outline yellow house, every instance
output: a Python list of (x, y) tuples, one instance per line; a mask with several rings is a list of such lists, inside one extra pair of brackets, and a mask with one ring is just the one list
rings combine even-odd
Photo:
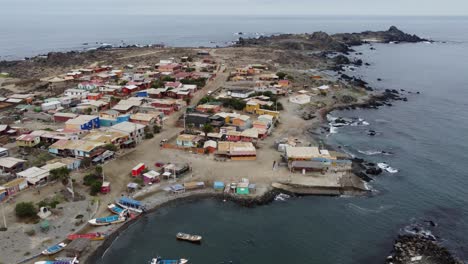
[(256, 113), (260, 108), (260, 104), (257, 102), (253, 101), (249, 101), (248, 103), (247, 101), (246, 107), (244, 109), (245, 112), (252, 113)]
[(17, 138), (16, 139), (16, 143), (18, 147), (33, 147), (39, 144), (40, 142), (40, 137), (36, 135), (24, 134), (26, 135), (22, 135)]
[(258, 115), (268, 115), (272, 116), (277, 119), (279, 118), (280, 114), (280, 112), (279, 111), (275, 111), (263, 109), (259, 109), (254, 112)]

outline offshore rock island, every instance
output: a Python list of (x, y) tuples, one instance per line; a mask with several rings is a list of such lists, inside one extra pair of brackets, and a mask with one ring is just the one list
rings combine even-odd
[[(427, 40), (407, 34), (392, 26), (388, 31), (335, 34), (320, 32), (309, 34), (287, 34), (251, 39), (240, 38), (233, 46), (218, 48), (176, 48), (160, 46), (103, 48), (84, 52), (51, 53), (19, 61), (0, 61), (1, 130), (2, 150), (7, 153), (0, 161), (0, 166), (6, 174), (0, 183), (0, 199), (4, 201), (8, 224), (2, 232), (2, 236), (14, 237), (5, 245), (0, 245), (3, 253), (0, 262), (16, 263), (26, 258), (25, 263), (52, 258), (39, 253), (53, 244), (67, 243), (60, 255), (69, 257), (79, 255), (83, 263), (93, 263), (123, 229), (145, 212), (172, 201), (197, 197), (212, 197), (234, 201), (247, 206), (267, 203), (288, 195), (371, 195), (366, 182), (383, 171), (379, 167), (324, 146), (319, 137), (333, 129), (325, 125), (328, 113), (336, 109), (375, 108), (391, 104), (393, 100), (406, 100), (406, 91), (376, 91), (363, 80), (341, 73), (344, 66), (358, 67), (365, 62), (348, 58), (353, 46), (374, 43), (422, 42)], [(365, 126), (364, 120), (335, 120), (331, 123), (337, 126), (349, 122)], [(94, 240), (102, 235), (105, 243)]]

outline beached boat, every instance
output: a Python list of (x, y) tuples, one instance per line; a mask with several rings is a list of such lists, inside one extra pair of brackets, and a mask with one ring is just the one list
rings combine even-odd
[(33, 262), (36, 264), (74, 264), (79, 263), (78, 259), (75, 257), (76, 258), (59, 259), (60, 260), (50, 261), (43, 261)]
[(202, 240), (202, 236), (197, 235), (193, 235), (179, 232), (179, 233), (176, 234), (176, 238), (179, 240), (182, 240), (194, 243), (200, 243)]
[(67, 244), (63, 243), (58, 243), (60, 244), (57, 244), (48, 248), (43, 251), (42, 250), (42, 255), (52, 255), (57, 253), (63, 250)]
[(123, 213), (124, 211), (124, 209), (114, 204), (110, 204), (109, 203), (108, 208), (112, 213), (119, 215)]
[(179, 259), (162, 259), (161, 257), (157, 257), (152, 259), (151, 264), (184, 264), (188, 263), (188, 260), (183, 258)]
[(138, 213), (142, 213), (146, 210), (145, 209), (141, 202), (127, 197), (122, 197), (115, 203), (121, 207), (125, 209), (128, 209), (134, 212)]
[(124, 222), (126, 219), (126, 217), (119, 215), (114, 215), (106, 217), (92, 219), (88, 221), (89, 224), (97, 226), (101, 226), (119, 223)]
[(98, 240), (103, 240), (105, 237), (106, 236), (102, 233), (98, 232), (96, 233), (78, 234), (71, 234), (67, 236), (67, 239), (70, 240), (74, 240), (79, 238), (83, 238), (95, 241)]

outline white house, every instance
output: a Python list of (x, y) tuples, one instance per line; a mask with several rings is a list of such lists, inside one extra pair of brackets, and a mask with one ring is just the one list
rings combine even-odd
[(73, 97), (83, 99), (85, 99), (89, 93), (89, 91), (78, 89), (66, 89), (64, 93), (65, 96)]
[(131, 140), (135, 141), (137, 144), (143, 141), (145, 135), (144, 128), (146, 127), (145, 125), (129, 122), (124, 122), (114, 125), (107, 130), (109, 131), (113, 131), (123, 133), (129, 136)]
[(240, 98), (244, 99), (249, 97), (251, 95), (255, 93), (256, 92), (252, 89), (233, 89), (228, 91), (228, 95), (229, 95), (234, 98)]
[(50, 102), (49, 102), (41, 104), (41, 108), (43, 112), (44, 111), (54, 110), (60, 107), (61, 107), (61, 102), (59, 101), (52, 101)]
[(31, 167), (21, 172), (17, 173), (17, 176), (21, 178), (25, 178), (30, 185), (35, 185), (41, 182), (42, 182), (46, 181), (50, 174), (48, 170), (43, 169), (36, 167)]

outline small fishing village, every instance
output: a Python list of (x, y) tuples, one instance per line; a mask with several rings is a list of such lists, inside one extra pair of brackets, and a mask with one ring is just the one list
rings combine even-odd
[[(213, 197), (250, 206), (287, 198), (291, 195), (367, 195), (371, 192), (364, 179), (383, 170), (373, 165), (354, 160), (349, 155), (330, 149), (320, 141), (318, 135), (329, 133), (332, 128), (324, 126), (329, 111), (354, 105), (364, 107), (378, 94), (354, 79), (332, 77), (327, 71), (342, 57), (310, 58), (302, 68), (295, 65), (295, 59), (283, 60), (285, 56), (300, 56), (294, 53), (252, 47), (234, 47), (205, 49), (171, 48), (159, 46), (140, 48), (108, 48), (98, 51), (117, 59), (100, 61), (58, 69), (54, 66), (47, 71), (47, 76), (30, 72), (30, 79), (22, 79), (4, 71), (0, 80), (2, 96), (0, 100), (2, 123), (0, 127), (2, 183), (0, 187), (0, 198), (2, 202), (3, 236), (11, 238), (11, 243), (2, 248), (1, 263), (88, 263), (87, 258), (105, 250), (119, 232), (148, 212), (170, 202), (184, 199)], [(173, 238), (186, 242), (201, 242), (203, 234), (176, 233)], [(187, 263), (188, 259), (166, 260), (154, 256), (150, 263)], [(50, 60), (59, 53), (34, 59)], [(356, 166), (365, 174), (356, 173)], [(341, 121), (333, 120), (337, 127)]]

